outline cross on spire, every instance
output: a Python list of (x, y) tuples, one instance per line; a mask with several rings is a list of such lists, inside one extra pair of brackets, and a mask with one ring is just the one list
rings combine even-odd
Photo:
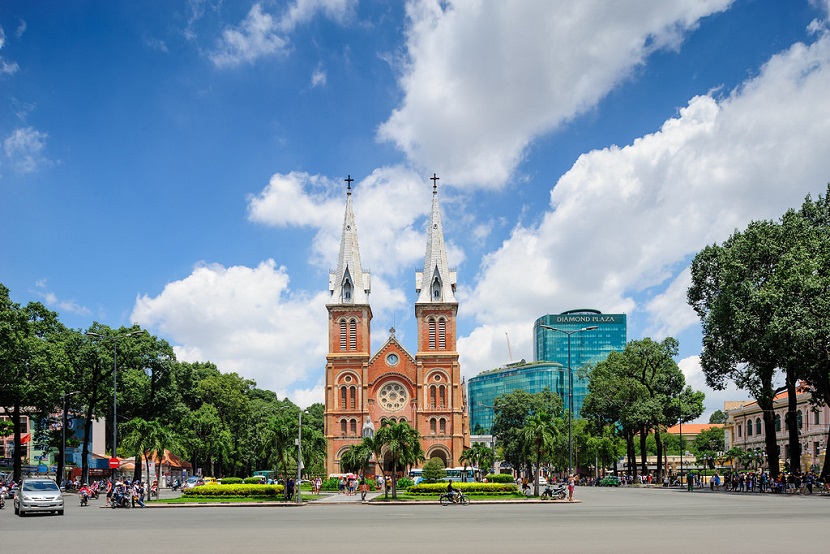
[(345, 180), (343, 180), (347, 182), (347, 190), (350, 191), (351, 191), (351, 182), (355, 181), (350, 177), (350, 173)]
[(437, 191), (437, 180), (441, 179), (436, 176), (435, 172), (432, 178), (429, 179), (432, 180), (433, 180), (433, 192), (436, 193)]

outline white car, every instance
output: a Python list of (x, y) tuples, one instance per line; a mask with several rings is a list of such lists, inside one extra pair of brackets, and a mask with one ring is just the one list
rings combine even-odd
[(56, 482), (47, 478), (28, 478), (22, 480), (16, 492), (14, 499), (14, 512), (21, 517), (29, 513), (38, 512), (53, 512), (59, 515), (64, 515), (64, 502), (62, 494)]

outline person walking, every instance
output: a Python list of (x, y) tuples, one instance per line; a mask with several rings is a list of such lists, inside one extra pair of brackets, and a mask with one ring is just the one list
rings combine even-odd
[(569, 502), (573, 501), (574, 490), (575, 486), (575, 480), (573, 475), (569, 476), (568, 484), (568, 488)]

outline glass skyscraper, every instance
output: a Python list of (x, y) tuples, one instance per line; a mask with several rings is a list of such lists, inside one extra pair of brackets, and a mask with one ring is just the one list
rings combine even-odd
[[(566, 390), (567, 382), (563, 383), (563, 378), (566, 374), (561, 364), (549, 362), (537, 363), (528, 363), (523, 360), (521, 362), (510, 364), (502, 368), (486, 371), (468, 380), (468, 393), (471, 434), (476, 435), (490, 435), (493, 418), (493, 405), (496, 397), (520, 389), (533, 393), (542, 392), (545, 387), (561, 395), (561, 390)], [(562, 397), (565, 402), (567, 397)]]
[[(555, 362), (563, 366), (562, 388), (552, 389), (562, 397), (566, 408), (568, 407), (568, 340), (570, 335), (570, 366), (573, 373), (573, 404), (575, 417), (579, 416), (588, 389), (588, 376), (580, 377), (580, 370), (593, 365), (605, 359), (611, 351), (620, 351), (624, 349), (627, 341), (627, 326), (625, 314), (604, 314), (597, 310), (584, 309), (569, 311), (554, 315), (550, 314), (538, 318), (534, 324), (535, 358), (537, 362)], [(548, 329), (542, 326), (551, 327), (560, 331)], [(596, 329), (586, 330), (591, 327), (597, 327)]]

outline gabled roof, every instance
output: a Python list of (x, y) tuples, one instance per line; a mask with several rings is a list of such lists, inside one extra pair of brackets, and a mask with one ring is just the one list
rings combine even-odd
[(369, 360), (369, 365), (373, 364), (376, 360), (385, 355), (386, 351), (391, 347), (396, 347), (396, 350), (400, 352), (407, 357), (407, 358), (412, 364), (416, 363), (415, 359), (395, 337), (395, 330), (393, 327), (390, 331), (390, 335), (388, 339)]

